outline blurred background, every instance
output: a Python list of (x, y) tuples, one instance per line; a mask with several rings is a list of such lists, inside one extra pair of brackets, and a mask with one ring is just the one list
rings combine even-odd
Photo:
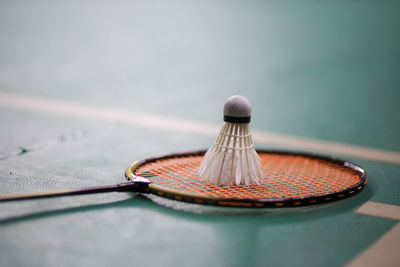
[(258, 129), (400, 151), (399, 135), (400, 123), (398, 116), (400, 109), (398, 103), (400, 77), (399, 73), (400, 21), (398, 17), (399, 3), (380, 1), (250, 1), (112, 1), (50, 1), (18, 2), (2, 1), (1, 5), (0, 28), (0, 90), (5, 91), (107, 107), (145, 112), (220, 124), (223, 102), (232, 94), (243, 94), (254, 104), (253, 128)]

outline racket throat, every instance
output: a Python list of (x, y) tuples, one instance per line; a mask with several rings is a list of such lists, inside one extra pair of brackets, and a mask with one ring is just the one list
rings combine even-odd
[(130, 192), (147, 193), (149, 189), (149, 184), (153, 183), (152, 182), (146, 178), (138, 176), (136, 176), (135, 179), (132, 180), (128, 182), (119, 183), (117, 186), (116, 191), (119, 192)]

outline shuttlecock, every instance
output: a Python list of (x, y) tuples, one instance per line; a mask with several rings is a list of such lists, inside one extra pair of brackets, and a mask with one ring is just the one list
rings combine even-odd
[(224, 105), (224, 123), (220, 132), (214, 144), (207, 151), (201, 163), (198, 173), (201, 178), (213, 184), (220, 185), (258, 184), (258, 179), (262, 176), (260, 159), (254, 148), (249, 126), (251, 117), (251, 103), (243, 96), (236, 95), (229, 98)]

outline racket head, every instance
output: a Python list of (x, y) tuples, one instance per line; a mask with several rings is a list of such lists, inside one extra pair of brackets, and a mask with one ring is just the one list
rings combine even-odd
[(125, 175), (128, 181), (134, 180), (140, 177), (145, 177), (151, 181), (147, 189), (147, 193), (174, 200), (198, 204), (233, 207), (278, 208), (307, 206), (336, 201), (355, 195), (361, 191), (367, 182), (367, 176), (366, 171), (354, 163), (326, 156), (306, 153), (272, 150), (257, 150), (261, 160), (261, 166), (263, 174), (258, 185), (234, 185), (228, 186), (214, 185), (203, 180), (197, 175), (197, 171), (206, 150), (199, 150), (180, 153), (176, 153), (149, 158), (131, 164), (127, 169)]

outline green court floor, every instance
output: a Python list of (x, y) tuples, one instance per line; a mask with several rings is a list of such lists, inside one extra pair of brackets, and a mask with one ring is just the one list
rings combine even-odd
[(113, 193), (5, 203), (0, 203), (0, 266), (343, 266), (399, 266), (400, 228), (400, 71), (399, 3), (394, 1), (152, 1), (12, 2), (0, 1), (0, 194), (41, 191), (118, 183), (123, 181), (125, 168), (136, 160), (167, 153), (209, 148), (222, 122), (222, 107), (228, 97), (235, 94), (245, 95), (253, 105), (252, 127), (256, 147), (321, 153), (355, 162), (368, 171), (368, 184), (360, 194), (352, 198), (313, 208), (255, 212), (242, 212), (225, 208), (206, 209), (195, 205), (187, 206), (127, 193)]

